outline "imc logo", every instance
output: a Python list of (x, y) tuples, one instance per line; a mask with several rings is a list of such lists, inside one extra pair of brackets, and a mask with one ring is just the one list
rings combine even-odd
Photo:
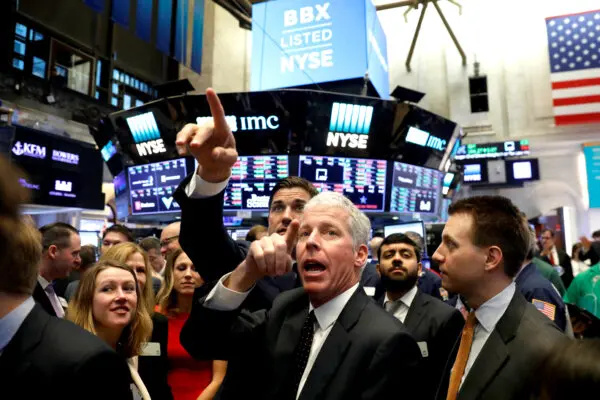
[(410, 126), (406, 138), (406, 142), (415, 144), (424, 147), (428, 147), (440, 151), (444, 151), (447, 145), (447, 141), (437, 137), (425, 131)]
[(339, 103), (333, 103), (329, 131), (327, 138), (326, 145), (332, 147), (366, 149), (367, 147), (368, 136), (373, 114), (373, 107), (369, 106)]
[(12, 152), (17, 156), (26, 156), (41, 159), (45, 159), (46, 155), (46, 147), (28, 143), (18, 141), (13, 145)]
[(158, 127), (154, 116), (152, 112), (148, 112), (137, 116), (127, 118), (127, 123), (131, 132), (139, 154), (141, 156), (145, 156), (155, 154), (165, 153), (166, 151), (163, 140), (160, 136), (160, 131)]
[(72, 182), (68, 181), (55, 180), (55, 189), (56, 191), (67, 192), (72, 192)]
[[(239, 130), (243, 131), (264, 130), (275, 130), (280, 127), (279, 120), (279, 116), (272, 115), (267, 117), (263, 116), (254, 116), (240, 117), (238, 122), (238, 118), (235, 116), (226, 116), (225, 119), (232, 132), (236, 132)], [(212, 117), (197, 117), (196, 121), (197, 125), (203, 125), (214, 120)]]

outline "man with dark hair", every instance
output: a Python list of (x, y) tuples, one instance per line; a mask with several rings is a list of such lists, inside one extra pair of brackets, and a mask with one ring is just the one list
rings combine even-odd
[(101, 248), (99, 253), (102, 254), (111, 247), (117, 244), (127, 242), (134, 242), (134, 238), (132, 233), (130, 229), (123, 225), (118, 224), (114, 224), (105, 230), (103, 235)]
[(262, 237), (266, 236), (268, 233), (268, 228), (262, 225), (254, 225), (248, 232), (245, 238), (246, 241), (251, 243), (251, 242), (262, 239)]
[(447, 365), (446, 372), (451, 372), (447, 395), (444, 387), (440, 387), (437, 398), (452, 400), (527, 398), (527, 386), (534, 377), (536, 369), (553, 344), (565, 337), (556, 326), (517, 291), (513, 279), (522, 266), (529, 248), (529, 230), (523, 219), (519, 209), (508, 199), (498, 196), (479, 196), (460, 200), (448, 207), (449, 218), (443, 231), (442, 242), (432, 257), (440, 266), (443, 287), (450, 292), (461, 295), (457, 306), (468, 311), (455, 362)]
[(429, 399), (434, 398), (439, 384), (444, 381), (447, 386), (448, 375), (444, 376), (444, 371), (446, 364), (453, 354), (453, 349), (461, 333), (464, 323), (464, 319), (459, 311), (437, 299), (424, 293), (418, 289), (417, 284), (422, 267), (421, 260), (422, 248), (407, 235), (398, 233), (387, 236), (381, 244), (378, 250), (378, 262), (377, 267), (385, 292), (383, 296), (377, 300), (384, 308), (404, 324), (417, 342), (421, 350), (422, 357), (421, 370), (426, 373), (431, 384), (422, 387), (423, 398)]
[[(0, 259), (0, 377), (2, 398), (75, 400), (83, 398), (96, 400), (105, 399), (131, 399), (132, 395), (129, 387), (130, 373), (124, 360), (111, 349), (101, 339), (69, 322), (48, 315), (32, 297), (36, 283), (38, 268), (42, 255), (40, 232), (20, 218), (18, 209), (27, 199), (26, 191), (18, 183), (19, 174), (4, 158), (0, 157), (0, 251), (2, 255)], [(99, 377), (105, 376), (108, 370), (111, 377), (98, 384)], [(55, 233), (44, 229), (48, 237)], [(60, 241), (55, 237), (52, 242)]]
[(97, 259), (97, 250), (96, 246), (90, 245), (85, 245), (81, 247), (80, 257), (81, 259), (81, 264), (78, 270), (73, 270), (69, 277), (69, 278), (73, 280), (69, 283), (64, 292), (64, 297), (68, 303), (71, 298), (77, 290), (82, 274), (88, 269), (96, 263)]
[(593, 266), (600, 262), (600, 230), (592, 232), (592, 242), (586, 237), (584, 236), (580, 238), (582, 246), (579, 257), (580, 261), (585, 261), (589, 260), (591, 266)]
[(158, 238), (151, 236), (152, 237), (147, 237), (140, 241), (139, 246), (146, 251), (152, 270), (152, 278), (153, 290), (156, 296), (162, 285), (164, 279), (163, 276), (166, 262), (161, 252), (161, 245)]
[(81, 245), (79, 233), (77, 229), (70, 225), (62, 222), (58, 222), (39, 228), (42, 235), (42, 245), (43, 249), (38, 278), (38, 282), (33, 293), (33, 297), (41, 306), (49, 314), (60, 318), (64, 317), (64, 309), (67, 306), (61, 302), (54, 289), (53, 284), (53, 280), (67, 278), (71, 271), (78, 268), (81, 263), (80, 255)]
[(558, 270), (564, 285), (568, 288), (573, 279), (573, 274), (571, 260), (565, 251), (556, 247), (555, 232), (550, 229), (544, 229), (541, 236), (542, 250), (540, 254), (542, 259), (550, 264), (556, 269)]

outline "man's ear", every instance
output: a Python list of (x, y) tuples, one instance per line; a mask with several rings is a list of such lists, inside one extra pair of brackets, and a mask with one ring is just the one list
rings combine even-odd
[(423, 270), (422, 263), (423, 262), (418, 262), (417, 266), (418, 268), (417, 270), (419, 278), (421, 275)]
[(58, 247), (55, 245), (50, 245), (47, 251), (49, 258), (54, 259), (56, 258), (59, 251)]
[(381, 273), (380, 267), (381, 268), (379, 263), (377, 264), (376, 265), (376, 271), (378, 275), (378, 276), (380, 279), (382, 274)]
[(367, 246), (363, 244), (364, 245), (360, 245), (356, 252), (355, 263), (355, 267), (357, 267), (362, 268), (366, 263), (368, 256), (368, 248)]
[(500, 266), (502, 266), (503, 258), (503, 254), (501, 249), (497, 246), (492, 246), (488, 248), (485, 263), (485, 270), (489, 272), (496, 270)]

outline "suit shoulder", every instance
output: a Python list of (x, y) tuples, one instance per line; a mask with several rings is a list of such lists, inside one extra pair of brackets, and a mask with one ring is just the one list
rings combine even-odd
[(272, 306), (271, 313), (275, 313), (280, 311), (286, 308), (291, 304), (295, 303), (304, 297), (308, 303), (308, 299), (305, 294), (304, 289), (300, 287), (280, 293), (275, 299)]
[(527, 303), (517, 335), (523, 335), (532, 339), (535, 338), (535, 341), (539, 344), (543, 346), (551, 345), (557, 341), (565, 338), (565, 336), (551, 320), (529, 303)]
[(115, 353), (106, 343), (96, 336), (69, 321), (56, 318), (51, 318), (47, 324), (46, 329), (42, 338), (44, 346), (55, 351), (60, 351), (61, 355), (61, 359), (68, 361), (80, 361), (98, 354), (105, 353)]
[[(405, 325), (399, 321), (371, 299), (369, 298), (367, 303), (359, 318), (358, 323), (359, 324), (368, 328), (369, 332), (376, 336), (388, 336), (397, 333), (409, 333)], [(371, 329), (376, 326), (378, 329)]]
[(448, 318), (452, 317), (455, 314), (461, 314), (458, 310), (453, 307), (434, 297), (425, 293), (419, 294), (426, 300), (428, 301), (428, 307), (436, 313), (441, 316)]

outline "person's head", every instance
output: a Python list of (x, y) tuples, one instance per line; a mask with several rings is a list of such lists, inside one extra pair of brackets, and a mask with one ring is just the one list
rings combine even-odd
[(318, 194), (317, 190), (310, 182), (303, 178), (291, 176), (279, 181), (274, 187), (269, 201), (268, 234), (277, 233), (281, 235), (285, 234), (289, 225), (293, 219), (299, 219), (303, 212), (305, 206), (310, 199)]
[(600, 230), (597, 230), (592, 233), (592, 239), (595, 241), (600, 241)]
[(258, 240), (267, 235), (268, 235), (268, 230), (265, 226), (261, 225), (254, 225), (249, 231), (246, 236), (245, 240), (249, 242), (252, 242)]
[(83, 272), (93, 265), (97, 260), (97, 250), (96, 246), (90, 245), (85, 245), (81, 247), (80, 255), (81, 263), (78, 269)]
[(532, 398), (543, 400), (576, 399), (590, 398), (590, 394), (597, 393), (600, 383), (600, 365), (598, 361), (600, 357), (600, 339), (591, 339), (575, 340), (565, 338), (549, 351), (547, 357), (542, 364), (537, 376), (532, 393)]
[(555, 245), (555, 232), (550, 229), (545, 229), (542, 231), (541, 238), (541, 243), (544, 250), (547, 251), (551, 250)]
[(528, 225), (529, 241), (528, 251), (526, 255), (524, 263), (527, 264), (535, 257), (538, 252), (538, 248), (536, 236), (534, 229)]
[(377, 270), (381, 278), (381, 281), (386, 291), (394, 293), (403, 293), (411, 289), (417, 282), (421, 272), (422, 267), (421, 262), (421, 248), (410, 238), (407, 235), (400, 233), (388, 235), (382, 242), (378, 251), (378, 259)]
[(369, 245), (371, 251), (371, 255), (373, 260), (378, 260), (379, 258), (379, 249), (384, 239), (384, 238), (379, 236), (375, 236), (370, 240)]
[(168, 253), (181, 248), (179, 241), (181, 222), (174, 222), (165, 227), (162, 231), (160, 236), (161, 254), (166, 258)]
[(152, 280), (151, 267), (146, 253), (141, 247), (134, 243), (128, 242), (124, 242), (113, 246), (100, 256), (100, 262), (107, 261), (112, 261), (128, 265), (133, 271), (140, 288), (141, 297), (139, 303), (144, 305), (148, 313), (152, 315), (155, 304), (155, 297), (152, 286)]
[(443, 287), (449, 291), (463, 295), (475, 309), (480, 301), (485, 301), (508, 285), (521, 267), (527, 253), (530, 239), (528, 228), (519, 210), (509, 199), (499, 196), (480, 196), (460, 200), (450, 205), (448, 212), (449, 218), (442, 233), (442, 242), (432, 257), (440, 266)]
[(134, 242), (134, 238), (132, 233), (127, 227), (123, 225), (116, 224), (106, 229), (103, 235), (101, 248), (100, 253), (102, 254), (106, 251), (113, 246), (121, 243), (130, 242)]
[(81, 262), (80, 256), (81, 244), (79, 233), (77, 229), (70, 225), (62, 222), (58, 222), (43, 226), (40, 230), (42, 236), (43, 256), (40, 268), (40, 273), (46, 280), (51, 281), (57, 279), (66, 278), (73, 269), (77, 269)]
[(101, 260), (84, 274), (70, 303), (67, 313), (67, 318), (82, 328), (87, 330), (103, 339), (111, 345), (117, 345), (116, 350), (122, 355), (127, 358), (140, 354), (143, 346), (149, 338), (152, 330), (152, 323), (146, 308), (139, 304), (139, 287), (136, 283), (135, 274), (131, 267), (113, 260)]
[(186, 253), (181, 249), (177, 249), (167, 256), (167, 263), (165, 273), (165, 282), (158, 296), (158, 302), (162, 311), (168, 313), (177, 313), (179, 299), (183, 296), (192, 297), (196, 288), (201, 286), (204, 282)]
[(153, 269), (156, 273), (160, 273), (164, 267), (165, 260), (161, 252), (161, 247), (159, 238), (153, 237), (147, 237), (142, 240), (139, 244), (141, 248), (145, 250), (148, 256), (151, 265)]
[(302, 216), (298, 234), (298, 242), (296, 248), (296, 256), (299, 273), (303, 283), (304, 289), (310, 297), (312, 304), (316, 307), (330, 300), (350, 288), (358, 282), (361, 269), (365, 263), (368, 255), (367, 245), (371, 225), (369, 219), (349, 200), (341, 194), (333, 192), (324, 192), (314, 197), (307, 203)]

